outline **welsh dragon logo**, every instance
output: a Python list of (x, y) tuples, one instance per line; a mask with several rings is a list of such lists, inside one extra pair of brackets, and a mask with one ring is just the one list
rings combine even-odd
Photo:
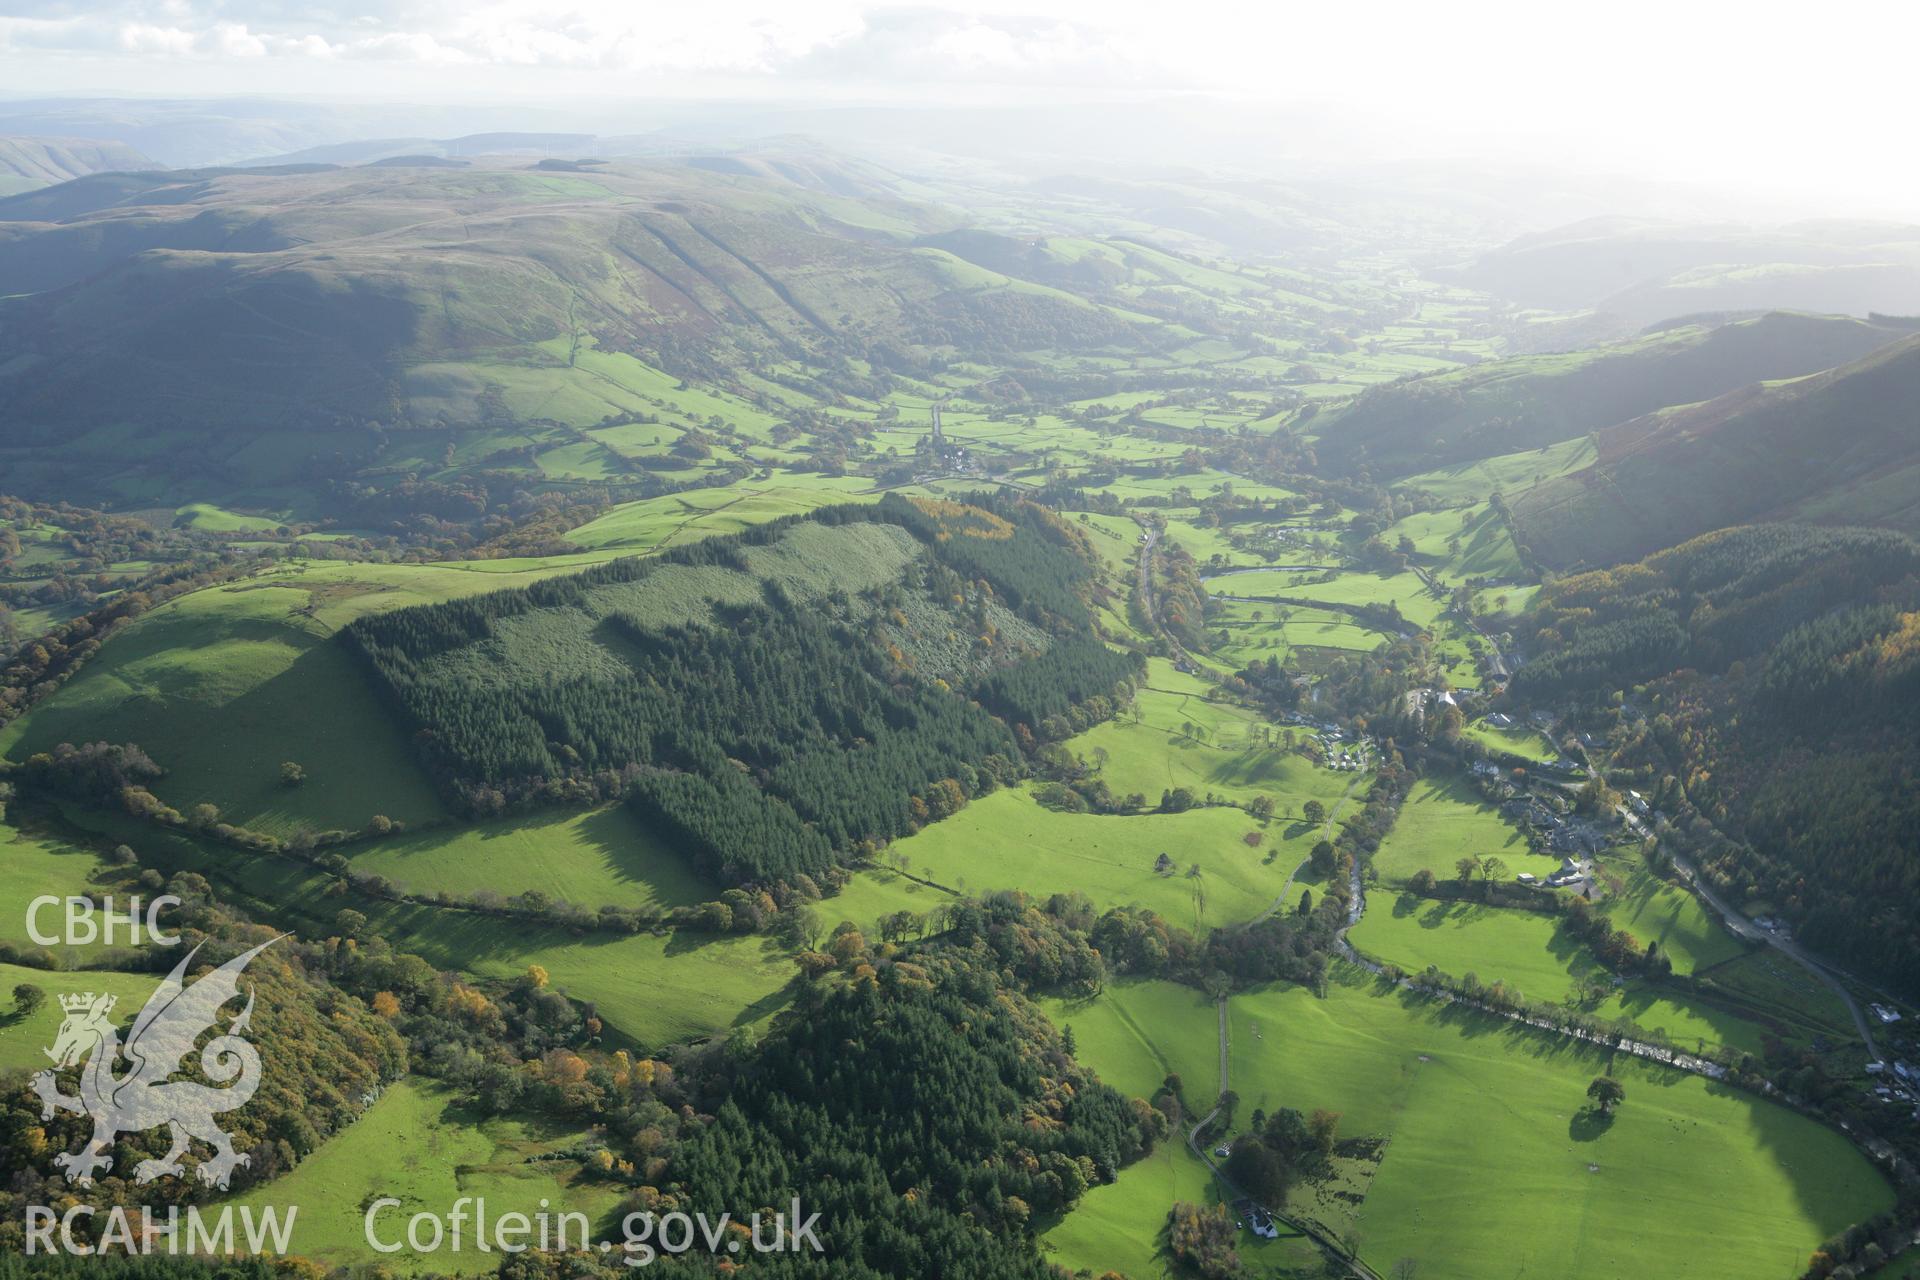
[[(240, 954), (189, 986), (183, 980), (199, 948), (187, 954), (143, 1006), (123, 1048), (109, 1016), (116, 997), (86, 993), (59, 997), (65, 1017), (52, 1048), (45, 1051), (56, 1067), (34, 1075), (31, 1084), (43, 1103), (42, 1119), (51, 1119), (58, 1109), (86, 1115), (94, 1122), (93, 1133), (77, 1153), (63, 1152), (53, 1158), (72, 1185), (91, 1186), (96, 1172), (111, 1169), (110, 1148), (118, 1134), (143, 1132), (167, 1124), (172, 1143), (164, 1158), (142, 1160), (135, 1168), (135, 1181), (142, 1184), (182, 1173), (180, 1161), (194, 1139), (213, 1147), (215, 1154), (195, 1170), (202, 1183), (226, 1189), (234, 1169), (249, 1163), (250, 1156), (234, 1152), (231, 1137), (214, 1122), (215, 1115), (240, 1108), (254, 1095), (262, 1076), (259, 1054), (241, 1035), (249, 1026), (254, 994), (224, 1032), (208, 1041), (199, 1051), (200, 1071), (223, 1088), (169, 1078), (183, 1070), (199, 1036), (214, 1025), (223, 1006), (238, 995), (239, 974), (273, 940)], [(77, 1097), (60, 1093), (55, 1072), (83, 1062)], [(116, 1076), (116, 1060), (124, 1056), (130, 1069)]]

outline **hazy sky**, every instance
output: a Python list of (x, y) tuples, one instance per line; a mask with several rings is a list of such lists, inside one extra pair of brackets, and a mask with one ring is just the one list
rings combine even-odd
[(1911, 152), (1912, 63), (1920, 32), (1920, 5), (1834, 0), (1815, 5), (1625, 0), (1573, 6), (1551, 0), (1292, 4), (1178, 0), (1017, 0), (981, 7), (878, 6), (842, 0), (498, 0), (0, 0), (0, 93), (197, 97), (240, 92), (418, 101), (519, 99), (556, 105), (645, 97), (719, 97), (926, 102), (1081, 99), (1200, 90), (1239, 100), (1303, 104), (1365, 123), (1386, 150), (1410, 156), (1521, 154), (1661, 178), (1706, 180), (1807, 197), (1809, 204), (1920, 216), (1920, 169), (1898, 158)]

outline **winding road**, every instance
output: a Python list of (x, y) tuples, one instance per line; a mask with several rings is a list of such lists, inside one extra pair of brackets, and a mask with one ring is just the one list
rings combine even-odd
[(1792, 940), (1762, 928), (1733, 908), (1701, 874), (1691, 860), (1675, 853), (1671, 860), (1690, 888), (1717, 912), (1729, 930), (1743, 939), (1765, 943), (1797, 963), (1837, 994), (1846, 1007), (1871, 1059), (1880, 1060), (1882, 1055), (1874, 1038), (1868, 1018), (1842, 980), (1824, 964), (1813, 957)]

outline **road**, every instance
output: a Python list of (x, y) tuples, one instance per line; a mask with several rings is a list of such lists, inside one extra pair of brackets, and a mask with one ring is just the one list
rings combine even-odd
[[(1837, 995), (1846, 1008), (1871, 1060), (1882, 1059), (1869, 1019), (1838, 974), (1793, 941), (1755, 924), (1729, 903), (1686, 856), (1675, 852), (1670, 855), (1674, 866), (1691, 890), (1707, 903), (1736, 937), (1768, 945), (1805, 969)], [(1645, 828), (1626, 806), (1616, 808), (1628, 830), (1642, 836), (1646, 834)], [(1596, 756), (1582, 748), (1590, 773), (1605, 785), (1606, 777), (1604, 767)]]
[[(1310, 858), (1304, 858), (1294, 867), (1281, 887), (1272, 903), (1247, 923), (1252, 924), (1269, 918), (1284, 907), (1292, 884), (1302, 868), (1308, 865)], [(1323, 828), (1323, 839), (1331, 842), (1333, 838), (1333, 826), (1362, 775), (1356, 774), (1350, 777), (1342, 795), (1329, 810)]]
[[(1298, 1232), (1344, 1265), (1351, 1280), (1381, 1280), (1377, 1273), (1349, 1252), (1339, 1240), (1316, 1225), (1267, 1208), (1274, 1219)], [(1257, 1198), (1249, 1195), (1229, 1178), (1215, 1161), (1211, 1151), (1199, 1139), (1218, 1114), (1221, 1108), (1217, 1102), (1215, 1107), (1191, 1126), (1186, 1135), (1187, 1146), (1219, 1182), (1226, 1204), (1245, 1199), (1258, 1203)], [(1220, 1047), (1220, 1090), (1222, 1097), (1228, 1091), (1229, 1077), (1227, 1002), (1223, 999), (1217, 1003)]]
[(1197, 671), (1202, 670), (1175, 637), (1165, 630), (1159, 621), (1152, 577), (1160, 531), (1152, 523), (1136, 518), (1143, 532), (1137, 575), (1138, 590), (1143, 613), (1154, 632), (1165, 641), (1175, 662)]
[(1675, 853), (1671, 861), (1693, 890), (1717, 912), (1731, 932), (1744, 939), (1765, 943), (1806, 969), (1838, 995), (1846, 1007), (1871, 1059), (1880, 1060), (1882, 1056), (1873, 1035), (1869, 1019), (1840, 978), (1789, 938), (1780, 936), (1755, 924), (1731, 906), (1706, 879), (1690, 859)]
[[(1565, 1038), (1587, 1042), (1717, 1080), (1727, 1073), (1719, 1064), (1663, 1046), (1573, 1028), (1502, 1009), (1402, 977), (1397, 985), (1451, 1003), (1458, 1003)], [(1760, 928), (1727, 904), (1689, 861), (1676, 855), (1673, 862), (1691, 888), (1710, 904), (1736, 936), (1766, 943), (1805, 968), (1840, 996), (1872, 1058), (1881, 1056), (1866, 1016), (1839, 978), (1790, 940)], [(1164, 638), (1176, 659), (1198, 668), (1177, 641), (1159, 626), (1151, 575), (1160, 531), (1142, 521), (1143, 534), (1138, 580), (1142, 608), (1151, 626)], [(1362, 956), (1348, 941), (1347, 932), (1363, 918), (1367, 902), (1357, 863), (1351, 873), (1348, 921), (1335, 935), (1336, 948), (1345, 959), (1378, 976), (1384, 967)], [(1340, 1242), (1313, 1226), (1276, 1212), (1272, 1216), (1303, 1234), (1346, 1265), (1355, 1280), (1380, 1280), (1376, 1273), (1346, 1251)], [(1186, 1137), (1189, 1147), (1217, 1178), (1230, 1201), (1244, 1194), (1221, 1170), (1198, 1138), (1220, 1113), (1219, 1103), (1191, 1127)], [(1218, 1001), (1219, 1087), (1222, 1097), (1229, 1089), (1229, 1044), (1226, 1000)], [(1285, 897), (1304, 862), (1293, 869), (1278, 896), (1255, 920), (1265, 919), (1284, 906)], [(1506, 666), (1498, 644), (1469, 617), (1465, 621), (1489, 647), (1499, 670)], [(1356, 777), (1326, 819), (1325, 829), (1330, 840), (1334, 818), (1350, 796)], [(1643, 834), (1642, 826), (1623, 805), (1620, 813), (1628, 829)], [(1586, 753), (1590, 772), (1604, 783), (1605, 773), (1590, 753)], [(1430, 576), (1416, 568), (1423, 580), (1431, 582)]]
[[(1461, 616), (1462, 621), (1481, 639), (1491, 653), (1493, 660), (1490, 671), (1494, 679), (1505, 680), (1510, 672), (1504, 656), (1497, 642), (1478, 623), (1469, 613)], [(1410, 563), (1409, 567), (1429, 588), (1436, 585), (1433, 576), (1422, 567)]]

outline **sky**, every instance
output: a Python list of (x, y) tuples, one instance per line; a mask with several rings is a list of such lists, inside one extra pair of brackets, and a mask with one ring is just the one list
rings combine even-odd
[(877, 5), (851, 0), (480, 0), (0, 0), (0, 96), (87, 95), (189, 97), (270, 93), (332, 100), (523, 103), (602, 118), (608, 103), (688, 98), (917, 105), (1130, 99), (1206, 94), (1255, 114), (1272, 107), (1348, 121), (1379, 157), (1515, 156), (1664, 180), (1709, 182), (1862, 214), (1920, 216), (1920, 169), (1897, 159), (1910, 150), (1912, 52), (1920, 43), (1920, 6), (1881, 0), (1829, 0), (1817, 6), (1710, 0), (1617, 0), (1601, 6), (1483, 0), (1317, 4), (1207, 0), (1014, 0), (982, 7)]

